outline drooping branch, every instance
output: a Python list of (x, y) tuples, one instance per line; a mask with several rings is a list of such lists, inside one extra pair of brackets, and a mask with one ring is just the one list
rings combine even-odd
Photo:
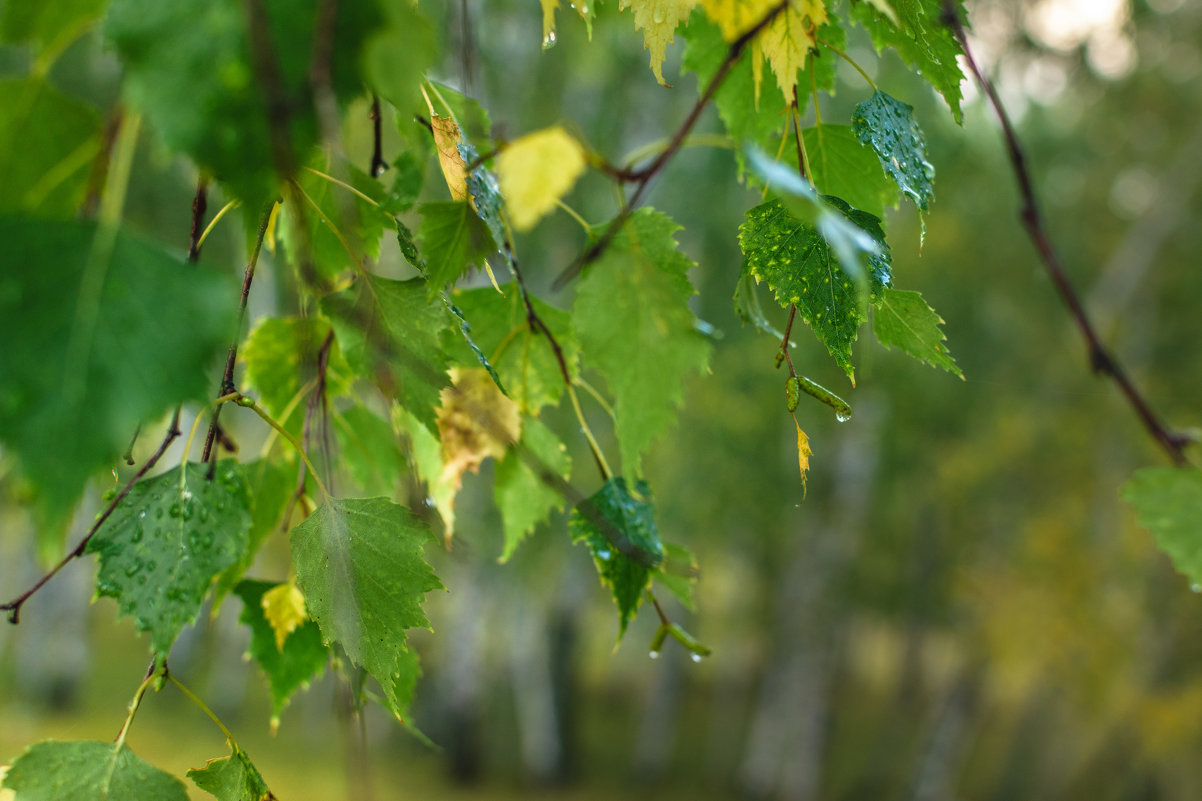
[(950, 28), (960, 44), (970, 71), (989, 101), (1001, 126), (1007, 150), (1022, 200), (1020, 218), (1058, 294), (1085, 340), (1089, 361), (1094, 372), (1108, 376), (1114, 381), (1149, 434), (1177, 466), (1186, 464), (1185, 448), (1193, 439), (1168, 427), (1133, 382), (1118, 359), (1102, 342), (1052, 243), (1039, 207), (1026, 157), (1016, 132), (992, 82), (984, 75), (972, 55), (964, 26), (951, 0), (944, 0), (942, 22)]
[(133, 487), (161, 458), (171, 444), (181, 433), (179, 426), (180, 413), (177, 408), (162, 442), (156, 450), (97, 517), (86, 534), (76, 546), (32, 586), (26, 591), (9, 602), (0, 605), (0, 610), (8, 611), (8, 619), (11, 624), (18, 624), (21, 608), (25, 602), (72, 560), (82, 556), (88, 543), (95, 534)]
[(651, 181), (680, 149), (700, 117), (748, 46), (774, 19), (788, 7), (791, 0), (781, 0), (760, 20), (730, 44), (726, 57), (681, 125), (658, 156), (644, 167), (634, 170), (618, 169), (610, 172), (621, 181), (634, 183), (634, 191), (597, 241), (555, 279), (551, 287), (557, 290), (562, 288), (602, 255), (612, 242), (640, 202)]

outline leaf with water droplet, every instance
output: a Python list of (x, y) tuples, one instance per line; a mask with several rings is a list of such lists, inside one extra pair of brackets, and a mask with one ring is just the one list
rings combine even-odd
[(123, 744), (91, 741), (44, 741), (30, 746), (12, 764), (4, 777), (3, 786), (23, 801), (109, 801), (113, 799), (138, 799), (148, 801), (187, 801), (188, 795), (185, 785), (173, 776), (141, 759)]
[(650, 66), (658, 82), (664, 86), (669, 86), (662, 76), (662, 68), (666, 55), (667, 46), (673, 42), (678, 25), (683, 22), (687, 24), (692, 9), (697, 0), (621, 0), (619, 6), (620, 12), (632, 7), (635, 29), (644, 31), (644, 48), (650, 52)]
[(636, 483), (637, 497), (631, 493), (623, 477), (615, 477), (608, 480), (594, 495), (577, 505), (570, 519), (570, 530), (574, 542), (584, 542), (592, 554), (602, 582), (611, 588), (619, 613), (619, 642), (638, 608), (643, 594), (664, 557), (664, 549), (659, 536), (649, 489), (645, 482)]
[(403, 720), (419, 672), (414, 651), (406, 647), (405, 629), (429, 625), (421, 606), (427, 593), (443, 586), (422, 556), (423, 546), (433, 538), (427, 526), (403, 507), (384, 498), (329, 500), (291, 531), (290, 540), (298, 583), (304, 595), (309, 616), (316, 621), (326, 642), (339, 644), (353, 663), (362, 667), (381, 684), (388, 709)]
[(901, 191), (912, 199), (921, 211), (927, 211), (933, 196), (934, 169), (927, 156), (924, 136), (913, 116), (913, 107), (877, 90), (871, 98), (858, 104), (853, 112), (852, 129), (862, 143), (872, 148), (886, 174), (891, 177)]
[[(250, 522), (250, 497), (244, 480), (222, 481), (208, 479), (208, 464), (189, 463), (181, 476), (180, 467), (136, 484), (89, 541), (85, 552), (98, 554), (100, 565), (96, 587), (97, 594), (115, 597), (122, 613), (132, 615), (139, 630), (150, 633), (153, 652), (166, 655), (180, 631), (195, 620), (215, 577), (241, 556), (246, 549)], [(210, 510), (210, 522), (203, 530), (194, 515), (183, 516), (183, 508), (203, 505)], [(176, 510), (150, 527), (142, 523), (141, 513), (152, 510), (157, 520), (164, 509)]]
[(262, 581), (244, 580), (234, 588), (235, 594), (242, 600), (243, 608), (238, 621), (250, 628), (251, 638), (247, 653), (258, 664), (268, 680), (272, 707), (272, 727), (277, 726), (280, 714), (293, 694), (321, 674), (329, 658), (329, 650), (324, 643), (317, 622), (307, 618), (285, 638), (281, 647), (277, 647), (276, 632), (264, 613), (263, 597), (275, 587), (284, 586)]
[(1121, 498), (1135, 507), (1139, 523), (1153, 534), (1159, 548), (1171, 558), (1175, 568), (1194, 584), (1202, 583), (1202, 537), (1198, 536), (1202, 528), (1202, 471), (1192, 467), (1180, 468), (1142, 468), (1122, 487)]
[(877, 218), (852, 208), (837, 198), (824, 196), (820, 215), (836, 212), (877, 245), (877, 253), (867, 254), (869, 269), (865, 278), (867, 292), (861, 294), (860, 283), (817, 226), (793, 216), (783, 200), (773, 199), (748, 211), (739, 234), (740, 245), (746, 258), (746, 270), (753, 277), (768, 284), (783, 309), (795, 304), (802, 320), (809, 326), (854, 383), (851, 350), (860, 326), (867, 318), (867, 305), (879, 303), (890, 280), (890, 254)]
[(257, 769), (246, 754), (230, 740), (231, 756), (210, 760), (201, 769), (190, 769), (186, 775), (202, 790), (214, 796), (220, 801), (276, 801), (276, 797), (271, 792)]

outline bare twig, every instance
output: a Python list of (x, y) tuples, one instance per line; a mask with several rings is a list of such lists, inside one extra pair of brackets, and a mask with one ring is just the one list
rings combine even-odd
[(382, 154), (382, 131), (381, 112), (379, 98), (373, 94), (369, 115), (373, 128), (373, 149), (369, 171), (371, 177), (376, 178), (388, 169), (388, 165)]
[(207, 208), (207, 180), (202, 176), (198, 181), (197, 187), (192, 206), (192, 222), (189, 241), (187, 259), (191, 264), (199, 260), (200, 245), (204, 219)]
[(1150, 435), (1177, 466), (1186, 464), (1185, 448), (1192, 440), (1186, 435), (1169, 428), (1134, 384), (1118, 360), (1102, 343), (1052, 244), (1038, 206), (1032, 180), (1019, 139), (993, 85), (983, 74), (972, 55), (964, 27), (951, 0), (944, 0), (942, 22), (950, 28), (962, 47), (966, 62), (973, 76), (989, 100), (1001, 125), (1007, 149), (1022, 199), (1020, 217), (1058, 294), (1084, 337), (1091, 366), (1094, 371), (1112, 378)]
[(678, 151), (695, 124), (747, 47), (774, 19), (788, 7), (790, 0), (781, 0), (759, 21), (731, 44), (726, 57), (684, 121), (667, 145), (651, 163), (637, 170), (610, 170), (620, 180), (636, 184), (633, 193), (597, 241), (555, 279), (552, 289), (561, 289), (604, 253), (639, 204), (650, 182)]
[(77, 545), (29, 589), (14, 599), (0, 606), (0, 610), (9, 611), (8, 619), (11, 624), (18, 624), (21, 606), (35, 593), (72, 560), (82, 555), (91, 539), (133, 487), (159, 460), (173, 441), (180, 435), (179, 423), (180, 413), (177, 408), (164, 438), (158, 448), (145, 462), (96, 519), (86, 534)]

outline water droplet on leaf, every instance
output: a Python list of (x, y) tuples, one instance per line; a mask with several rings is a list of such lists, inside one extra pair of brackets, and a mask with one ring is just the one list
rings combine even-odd
[(659, 658), (661, 652), (657, 650), (653, 650), (649, 652), (649, 657), (654, 660)]
[(848, 410), (837, 410), (835, 414), (836, 420), (841, 423), (846, 422), (851, 419), (851, 412)]
[(544, 50), (548, 50), (554, 47), (557, 42), (557, 37), (555, 31), (550, 31), (543, 40), (542, 47)]
[(700, 663), (705, 657), (701, 654), (695, 652), (691, 654), (691, 660), (695, 663)]

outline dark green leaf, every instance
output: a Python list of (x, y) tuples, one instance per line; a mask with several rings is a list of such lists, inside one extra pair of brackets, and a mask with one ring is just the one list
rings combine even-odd
[(53, 3), (9, 1), (0, 13), (0, 41), (12, 43), (28, 42), (33, 44), (45, 53), (57, 53), (78, 36), (85, 31), (103, 15), (107, 0), (59, 0)]
[(187, 801), (188, 795), (184, 784), (169, 774), (147, 763), (123, 745), (90, 741), (45, 741), (30, 746), (10, 767), (3, 783), (4, 788), (14, 791), (19, 801), (113, 801), (117, 799), (136, 799), (140, 801)]
[[(454, 297), (456, 305), (471, 324), (472, 338), (496, 371), (506, 392), (521, 407), (523, 414), (536, 415), (543, 406), (557, 404), (565, 388), (564, 378), (553, 348), (545, 335), (530, 328), (525, 307), (516, 284), (501, 284), (504, 295), (489, 287), (456, 292)], [(579, 359), (579, 346), (567, 313), (532, 297), (532, 304), (540, 318), (552, 332), (563, 353), (570, 375), (576, 376)], [(463, 345), (456, 343), (448, 346), (448, 351), (461, 364), (470, 365), (473, 357)]]
[[(475, 341), (470, 324), (461, 310), (444, 295), (444, 300), (448, 309), (459, 324), (459, 330), (463, 342), (471, 350), (480, 366), (484, 368), (498, 388), (504, 394), (508, 395), (503, 383), (488, 357)], [(454, 346), (449, 346), (447, 350), (452, 350)]]
[(579, 504), (569, 520), (573, 542), (584, 542), (591, 552), (603, 583), (611, 587), (619, 612), (619, 641), (633, 617), (657, 567), (663, 559), (664, 552), (655, 521), (648, 486), (640, 481), (636, 486), (639, 497), (633, 496), (620, 476), (608, 480), (597, 493)]
[(920, 293), (887, 288), (884, 293), (883, 301), (874, 313), (873, 328), (878, 341), (886, 347), (896, 347), (915, 358), (946, 370), (963, 378), (963, 374), (951, 356), (944, 342), (946, 338), (939, 327), (944, 321), (923, 299)]
[(202, 769), (190, 769), (186, 775), (202, 790), (216, 797), (221, 801), (274, 801), (275, 797), (268, 788), (257, 769), (241, 749), (231, 743), (231, 756), (208, 761)]
[(910, 197), (922, 211), (927, 211), (933, 195), (934, 168), (927, 159), (924, 136), (912, 116), (912, 107), (878, 90), (870, 99), (857, 105), (854, 112), (852, 129), (862, 143), (869, 146), (877, 155), (883, 169), (893, 180), (901, 191)]
[(535, 418), (524, 418), (520, 442), (506, 454), (495, 468), (495, 499), (502, 516), (505, 541), (500, 561), (507, 561), (527, 535), (555, 509), (563, 507), (565, 499), (558, 486), (570, 476), (571, 461), (564, 446), (552, 431)]
[(209, 464), (188, 463), (182, 476), (179, 468), (137, 483), (90, 540), (85, 551), (99, 555), (100, 566), (96, 587), (97, 595), (115, 597), (123, 614), (132, 615), (139, 631), (150, 632), (153, 652), (166, 655), (182, 628), (194, 622), (214, 578), (246, 552), (250, 515), (250, 498), (242, 468), (234, 462), (222, 462), (212, 480), (207, 479)]
[(304, 594), (309, 616), (319, 624), (324, 640), (342, 647), (352, 662), (364, 668), (382, 686), (390, 709), (400, 717), (407, 708), (418, 672), (416, 660), (406, 647), (405, 629), (429, 626), (421, 607), (426, 593), (443, 587), (422, 556), (423, 546), (432, 538), (427, 527), (404, 508), (384, 498), (327, 501), (291, 532), (291, 543), (298, 584)]
[(686, 274), (693, 263), (676, 249), (675, 232), (679, 228), (670, 218), (647, 207), (635, 211), (601, 258), (587, 268), (580, 281), (572, 313), (586, 363), (596, 368), (606, 379), (614, 398), (615, 427), (625, 473), (636, 476), (641, 472), (641, 458), (649, 446), (675, 419), (677, 409), (683, 401), (683, 380), (688, 373), (705, 369), (710, 345), (696, 329), (696, 318), (687, 303), (694, 290)]
[(210, 368), (227, 348), (232, 335), (237, 294), (234, 287), (209, 270), (190, 267), (161, 250), (132, 237), (86, 223), (0, 219), (0, 341), (11, 343), (0, 351), (0, 440), (20, 461), (24, 473), (38, 492), (38, 512), (53, 539), (71, 512), (87, 478), (122, 455), (139, 423), (149, 422), (184, 400), (205, 398), (212, 390)]
[(431, 291), (435, 292), (454, 282), (470, 268), (483, 266), (488, 255), (497, 249), (487, 226), (466, 201), (452, 202), (434, 202), (424, 204), (417, 209), (423, 218), (418, 231)]
[(449, 384), (447, 357), (440, 348), (440, 336), (450, 322), (450, 316), (442, 304), (430, 303), (428, 285), (423, 279), (397, 281), (373, 276), (362, 280), (355, 286), (323, 299), (323, 309), (333, 322), (338, 342), (351, 367), (362, 375), (371, 376), (388, 396), (396, 399), (432, 432), (436, 432), (435, 411), (440, 404), (440, 390)]
[[(54, 89), (40, 78), (0, 81), (0, 146), (0, 213), (24, 212), (65, 219), (73, 217), (82, 201), (91, 163), (100, 150), (101, 117), (93, 108)], [(5, 8), (50, 8), (39, 3), (9, 3)]]
[(1167, 468), (1146, 468), (1139, 470), (1121, 491), (1121, 497), (1135, 508), (1139, 522), (1153, 534), (1159, 548), (1171, 558), (1176, 569), (1187, 578), (1195, 589), (1202, 588), (1202, 471), (1192, 468)]
[(817, 190), (823, 194), (836, 196), (846, 201), (852, 207), (882, 218), (885, 206), (894, 206), (897, 202), (897, 188), (884, 173), (874, 152), (860, 142), (850, 126), (839, 125), (822, 125), (802, 130), (811, 172), (810, 178)]
[(278, 718), (294, 693), (321, 674), (329, 658), (329, 650), (324, 643), (318, 625), (311, 619), (307, 620), (289, 634), (281, 648), (277, 646), (274, 630), (264, 614), (262, 596), (276, 585), (271, 582), (244, 580), (233, 589), (244, 604), (238, 620), (250, 628), (251, 636), (248, 653), (262, 669), (268, 680), (272, 705), (273, 729), (278, 723)]
[(225, 596), (233, 589), (253, 563), (260, 548), (270, 535), (287, 529), (281, 519), (293, 500), (296, 491), (299, 459), (290, 462), (260, 459), (243, 465), (243, 469), (252, 503), (248, 543), (244, 553), (218, 577), (213, 593), (214, 597), (213, 608), (215, 613)]
[(836, 198), (823, 198), (826, 202), (875, 239), (882, 249), (882, 255), (870, 256), (871, 270), (867, 276), (868, 296), (861, 296), (857, 281), (844, 270), (831, 247), (815, 227), (792, 216), (781, 201), (773, 200), (751, 209), (740, 229), (740, 245), (747, 259), (747, 268), (751, 275), (769, 284), (782, 308), (796, 305), (800, 316), (854, 382), (854, 372), (851, 362), (851, 345), (857, 338), (859, 326), (867, 319), (867, 302), (879, 303), (890, 280), (888, 254), (878, 222), (870, 215), (851, 209)]

